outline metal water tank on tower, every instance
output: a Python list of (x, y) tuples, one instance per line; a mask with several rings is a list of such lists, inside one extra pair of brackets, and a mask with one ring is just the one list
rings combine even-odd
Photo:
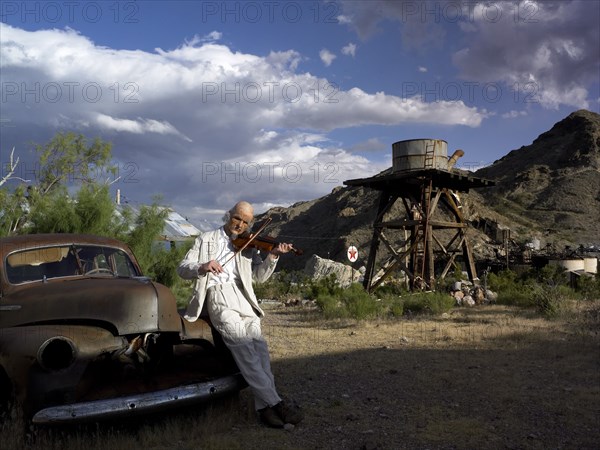
[(433, 169), (447, 170), (448, 166), (448, 153), (447, 151), (448, 145), (445, 140), (433, 139), (414, 139), (399, 141), (392, 144), (393, 164), (392, 168), (393, 172), (402, 172), (414, 170)]

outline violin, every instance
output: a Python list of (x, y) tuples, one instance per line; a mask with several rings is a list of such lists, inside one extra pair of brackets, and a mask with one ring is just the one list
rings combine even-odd
[[(272, 251), (280, 242), (276, 241), (273, 237), (267, 236), (255, 236), (251, 234), (247, 235), (242, 235), (232, 240), (233, 245), (237, 250), (248, 248), (254, 248), (268, 252)], [(291, 250), (293, 252), (298, 256), (303, 255), (303, 250), (292, 247)]]

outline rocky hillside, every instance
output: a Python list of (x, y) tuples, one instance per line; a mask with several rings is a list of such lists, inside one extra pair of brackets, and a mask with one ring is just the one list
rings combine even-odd
[[(492, 165), (475, 172), (476, 176), (497, 181), (496, 187), (474, 190), (461, 196), (467, 218), (474, 225), (487, 231), (488, 235), (473, 228), (471, 239), (476, 257), (490, 257), (495, 239), (488, 226), (481, 227), (482, 223), (510, 228), (512, 237), (522, 243), (535, 237), (544, 244), (555, 244), (557, 248), (563, 248), (565, 244), (600, 243), (600, 114), (582, 110), (573, 113), (537, 138), (532, 144), (512, 151)], [(283, 241), (293, 242), (297, 248), (304, 250), (304, 256), (285, 258), (280, 267), (288, 270), (301, 269), (312, 254), (346, 263), (346, 249), (350, 244), (358, 247), (360, 256), (354, 267), (366, 265), (379, 192), (363, 188), (337, 187), (329, 194), (318, 199), (295, 204), (287, 208), (277, 207), (264, 214), (274, 219), (267, 232)], [(397, 204), (399, 216), (404, 207)]]
[(600, 242), (600, 115), (589, 111), (581, 110), (571, 114), (548, 131), (540, 135), (532, 144), (510, 152), (492, 165), (475, 172), (477, 176), (496, 180), (498, 185), (482, 192), (486, 204), (516, 221), (535, 224), (532, 232), (550, 240), (567, 241), (575, 243)]

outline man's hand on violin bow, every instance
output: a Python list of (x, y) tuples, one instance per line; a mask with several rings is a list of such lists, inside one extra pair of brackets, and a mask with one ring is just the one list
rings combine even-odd
[(213, 260), (210, 261), (201, 265), (200, 266), (198, 271), (199, 275), (201, 275), (207, 273), (211, 273), (217, 275), (223, 272), (223, 269), (221, 265), (217, 261)]

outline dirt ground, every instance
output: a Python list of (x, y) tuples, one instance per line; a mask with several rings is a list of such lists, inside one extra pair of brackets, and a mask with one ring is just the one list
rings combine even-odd
[(233, 439), (261, 448), (442, 449), (479, 449), (483, 448), (532, 449), (562, 448), (567, 449), (600, 448), (600, 361), (598, 309), (589, 309), (589, 303), (567, 319), (549, 321), (529, 312), (501, 306), (489, 306), (471, 309), (456, 309), (440, 318), (417, 318), (409, 320), (361, 323), (351, 322), (321, 323), (310, 310), (271, 306), (264, 321), (264, 331), (271, 348), (274, 372), (280, 390), (298, 402), (306, 413), (306, 420), (289, 432), (256, 426), (251, 421), (233, 430)]
[(275, 303), (263, 305), (267, 314), (263, 322), (263, 332), (270, 345), (273, 369), (280, 392), (300, 404), (306, 416), (304, 421), (291, 430), (271, 429), (260, 425), (253, 410), (251, 394), (247, 388), (239, 396), (219, 404), (164, 414), (148, 419), (116, 426), (96, 425), (77, 429), (34, 431), (27, 442), (4, 438), (3, 448), (119, 449), (128, 448), (161, 449), (165, 448), (268, 449), (585, 449), (600, 448), (600, 304), (579, 304), (575, 312), (557, 320), (545, 320), (533, 312), (501, 306), (485, 306), (469, 309), (459, 307), (440, 317), (423, 316), (393, 321), (323, 321), (315, 310), (308, 307), (287, 307)]

